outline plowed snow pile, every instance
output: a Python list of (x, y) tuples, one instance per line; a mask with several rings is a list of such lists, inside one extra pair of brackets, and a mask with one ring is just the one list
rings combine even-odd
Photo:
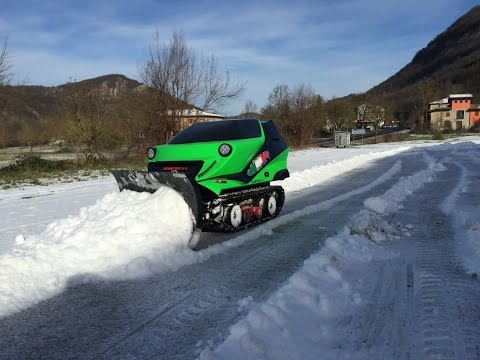
[(25, 239), (21, 234), (16, 239), (18, 247), (8, 254), (0, 255), (0, 316), (15, 312), (59, 293), (69, 284), (76, 284), (89, 281), (100, 281), (106, 279), (129, 279), (146, 276), (166, 266), (176, 267), (174, 254), (189, 250), (187, 245), (192, 233), (192, 216), (188, 207), (179, 194), (168, 188), (161, 188), (153, 195), (128, 191), (108, 194), (92, 206), (82, 208), (79, 215), (67, 218), (50, 224), (42, 234)]

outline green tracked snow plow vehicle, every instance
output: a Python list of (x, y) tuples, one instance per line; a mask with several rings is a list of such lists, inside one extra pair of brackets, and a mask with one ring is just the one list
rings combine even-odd
[(261, 121), (254, 119), (239, 119), (194, 124), (177, 134), (168, 144), (155, 146), (148, 149), (147, 154), (149, 159), (147, 171), (112, 170), (120, 189), (125, 189), (142, 192), (154, 192), (162, 185), (171, 187), (181, 194), (191, 209), (195, 218), (197, 227), (203, 231), (233, 232), (245, 229), (276, 217), (282, 208), (285, 196), (282, 186), (271, 186), (269, 182), (286, 179), (289, 175), (286, 165), (289, 148), (278, 132), (272, 121)]

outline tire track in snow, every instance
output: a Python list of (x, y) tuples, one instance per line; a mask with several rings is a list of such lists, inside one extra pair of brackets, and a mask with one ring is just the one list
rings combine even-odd
[(435, 181), (433, 185), (437, 193), (431, 192), (423, 195), (422, 201), (416, 204), (422, 204), (419, 210), (423, 215), (422, 224), (430, 224), (434, 226), (422, 226), (416, 229), (413, 234), (418, 243), (418, 250), (416, 262), (418, 303), (418, 311), (424, 356), (428, 359), (480, 359), (480, 331), (478, 327), (480, 316), (478, 301), (480, 294), (480, 287), (478, 281), (473, 281), (457, 263), (455, 251), (455, 236), (451, 219), (440, 210), (441, 200), (449, 197), (462, 172), (454, 164), (448, 164), (448, 173), (440, 180)]
[[(409, 279), (409, 269), (411, 265), (409, 261), (397, 257), (389, 260), (371, 264), (371, 277), (367, 273), (365, 278), (375, 279), (374, 283), (370, 284), (371, 288), (368, 292), (364, 306), (364, 310), (354, 319), (349, 327), (353, 339), (352, 346), (351, 352), (355, 354), (354, 359), (417, 359), (416, 351), (410, 330), (415, 327), (415, 319), (404, 315), (414, 312), (414, 304), (413, 283)], [(366, 280), (367, 287), (370, 280)]]
[[(445, 298), (442, 288), (444, 285), (444, 280), (442, 275), (445, 271), (443, 260), (452, 255), (448, 246), (448, 242), (441, 238), (435, 237), (435, 231), (441, 230), (441, 237), (444, 237), (445, 228), (437, 226), (437, 229), (432, 231), (431, 238), (423, 238), (420, 243), (420, 247), (417, 260), (418, 264), (419, 290), (421, 291), (420, 304), (420, 321), (424, 352), (426, 357), (438, 359), (442, 358), (453, 359), (457, 354), (460, 358), (464, 358), (464, 354), (459, 354), (460, 349), (455, 349), (455, 341), (452, 329), (450, 327), (454, 320), (451, 313), (447, 311), (448, 298)], [(435, 249), (431, 249), (432, 243), (432, 239), (437, 242)]]

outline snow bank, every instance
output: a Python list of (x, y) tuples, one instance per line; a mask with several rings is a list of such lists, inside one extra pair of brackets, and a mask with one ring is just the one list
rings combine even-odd
[(337, 204), (350, 198), (366, 192), (389, 180), (401, 171), (402, 167), (402, 161), (398, 159), (388, 171), (369, 184), (325, 201), (315, 204), (306, 207), (278, 217), (267, 222), (261, 226), (254, 228), (248, 232), (240, 235), (224, 243), (213, 245), (206, 249), (201, 251), (202, 255), (206, 257), (219, 253), (228, 248), (239, 246), (247, 241), (260, 238), (264, 235), (272, 235), (275, 229), (280, 226), (302, 218), (308, 215), (329, 209)]
[[(309, 187), (314, 186), (337, 177), (341, 174), (364, 165), (372, 161), (392, 156), (410, 149), (410, 146), (397, 147), (392, 149), (379, 151), (370, 151), (366, 153), (358, 155), (353, 149), (348, 149), (342, 153), (343, 157), (346, 153), (350, 154), (350, 158), (344, 159), (339, 158), (336, 160), (332, 160), (321, 165), (317, 165), (309, 168), (291, 173), (290, 177), (279, 183), (285, 190), (287, 194), (302, 190)], [(306, 168), (308, 163), (304, 158), (309, 154), (308, 150), (296, 155), (297, 161), (302, 162)], [(310, 165), (319, 164), (310, 159)], [(326, 153), (318, 152), (321, 155)], [(290, 167), (290, 162), (288, 166)]]
[(377, 243), (383, 243), (389, 241), (401, 239), (401, 237), (410, 236), (409, 226), (404, 226), (400, 224), (393, 225), (383, 220), (382, 216), (368, 210), (364, 210), (352, 217), (349, 227), (351, 236), (357, 234), (362, 236), (367, 239)]
[[(199, 358), (203, 360), (210, 359), (336, 359), (340, 354), (343, 334), (338, 334), (338, 319), (354, 316), (362, 302), (363, 279), (371, 278), (378, 275), (368, 267), (375, 260), (396, 256), (386, 248), (377, 245), (378, 242), (409, 236), (408, 226), (389, 224), (385, 216), (401, 208), (401, 203), (412, 192), (421, 188), (423, 184), (432, 180), (437, 173), (446, 168), (431, 157), (424, 155), (428, 168), (411, 176), (401, 179), (390, 189), (381, 196), (365, 202), (367, 207), (352, 218), (350, 222), (340, 234), (327, 239), (322, 249), (305, 261), (301, 269), (292, 275), (283, 287), (274, 293), (266, 302), (253, 305), (247, 316), (231, 327), (229, 337), (217, 349), (207, 348), (202, 351)], [(363, 354), (366, 359), (376, 354)]]
[(381, 215), (386, 215), (401, 208), (401, 204), (407, 196), (421, 188), (427, 182), (431, 181), (436, 172), (446, 170), (444, 165), (435, 161), (432, 157), (424, 153), (423, 156), (428, 166), (428, 168), (417, 173), (411, 176), (400, 178), (396, 186), (393, 187), (380, 197), (374, 197), (366, 199), (364, 202), (366, 208), (371, 211)]
[(68, 285), (105, 279), (128, 279), (146, 276), (160, 269), (176, 267), (174, 254), (191, 251), (187, 247), (192, 231), (192, 215), (187, 205), (178, 193), (166, 187), (160, 189), (153, 195), (128, 191), (108, 194), (93, 206), (82, 208), (79, 215), (67, 218), (53, 223), (40, 235), (26, 238), (19, 234), (16, 239), (17, 246), (11, 253), (0, 256), (0, 317), (15, 312), (59, 293)]
[(363, 303), (361, 294), (354, 287), (347, 274), (349, 268), (361, 265), (372, 260), (376, 256), (388, 257), (388, 254), (378, 249), (374, 249), (372, 243), (360, 237), (341, 234), (327, 240), (323, 250), (306, 260), (301, 270), (295, 273), (281, 289), (275, 293), (264, 303), (252, 304), (253, 308), (246, 317), (231, 327), (229, 337), (215, 350), (205, 348), (200, 355), (199, 359), (227, 359), (231, 360), (256, 359), (335, 359), (334, 354), (327, 351), (332, 343), (338, 343), (342, 336), (333, 331), (339, 317), (354, 315), (357, 306)]

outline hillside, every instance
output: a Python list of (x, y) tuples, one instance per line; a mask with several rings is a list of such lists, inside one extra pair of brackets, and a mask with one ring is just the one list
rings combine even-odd
[(0, 86), (0, 146), (11, 145), (16, 145), (19, 139), (19, 135), (23, 128), (27, 125), (36, 132), (42, 131), (43, 124), (53, 119), (61, 111), (57, 105), (73, 95), (85, 96), (94, 93), (120, 111), (125, 105), (122, 101), (123, 95), (135, 93), (140, 93), (144, 86), (139, 82), (118, 74), (112, 74), (90, 79), (50, 87), (42, 86)]
[(461, 17), (416, 54), (410, 63), (388, 79), (373, 88), (368, 92), (379, 94), (392, 94), (407, 88), (424, 79), (430, 78), (448, 92), (466, 92), (480, 95), (480, 6), (476, 6)]
[(3, 118), (9, 121), (29, 121), (47, 116), (57, 102), (70, 95), (89, 92), (94, 90), (99, 91), (104, 96), (112, 98), (118, 97), (122, 94), (133, 90), (143, 85), (137, 81), (128, 78), (123, 75), (113, 74), (76, 82), (51, 87), (41, 86), (0, 86), (0, 111)]
[(24, 121), (40, 118), (48, 114), (54, 104), (66, 96), (93, 91), (99, 91), (104, 96), (115, 98), (125, 93), (140, 87), (142, 84), (135, 80), (129, 79), (123, 75), (113, 74), (77, 82), (69, 83), (51, 87), (41, 86), (0, 86), (0, 110), (5, 118), (12, 120), (14, 119)]

